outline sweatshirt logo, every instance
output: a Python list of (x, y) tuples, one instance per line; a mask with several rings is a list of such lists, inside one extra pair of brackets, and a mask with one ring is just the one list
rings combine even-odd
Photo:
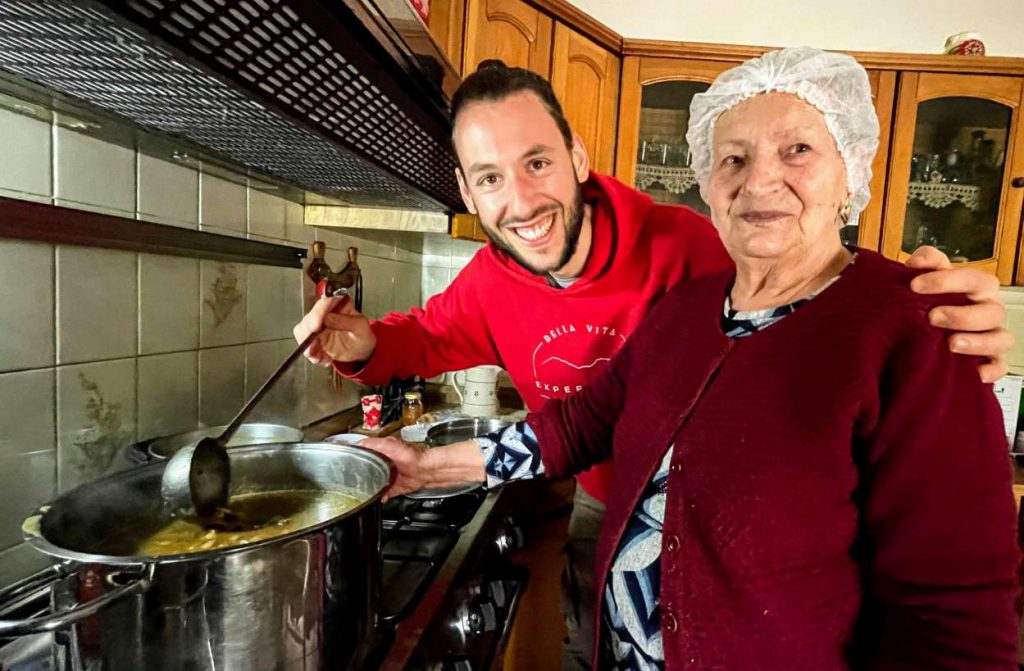
[(598, 373), (625, 341), (625, 337), (614, 326), (594, 323), (566, 323), (557, 325), (542, 335), (533, 352), (532, 361), (535, 384), (539, 395), (546, 399), (568, 396), (581, 390), (586, 383)]

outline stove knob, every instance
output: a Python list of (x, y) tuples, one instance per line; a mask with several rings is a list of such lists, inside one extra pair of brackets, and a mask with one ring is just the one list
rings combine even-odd
[(500, 557), (524, 546), (524, 540), (522, 529), (514, 525), (507, 525), (498, 532), (494, 541), (494, 545)]
[(508, 597), (504, 582), (500, 580), (492, 580), (487, 585), (487, 595), (497, 608), (503, 608), (507, 605)]
[(477, 635), (489, 632), (495, 631), (497, 627), (497, 615), (495, 605), (488, 601), (483, 601), (470, 608), (467, 617), (467, 628), (472, 634)]

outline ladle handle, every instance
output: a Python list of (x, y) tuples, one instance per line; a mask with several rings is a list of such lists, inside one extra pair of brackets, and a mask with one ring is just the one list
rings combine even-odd
[(321, 332), (314, 332), (308, 336), (285, 360), (257, 391), (217, 439), (218, 443), (224, 446), (237, 430), (258, 403), (292, 365), (319, 336)]

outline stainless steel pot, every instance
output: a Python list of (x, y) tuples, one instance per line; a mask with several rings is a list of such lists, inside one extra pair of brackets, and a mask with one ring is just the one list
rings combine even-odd
[[(439, 423), (428, 430), (424, 443), (429, 447), (434, 447), (451, 444), (494, 432), (509, 426), (510, 422), (505, 421), (494, 418), (468, 418)], [(419, 499), (430, 498), (444, 498), (463, 494), (479, 488), (480, 483), (466, 483), (466, 484), (424, 489), (407, 494), (406, 497)]]
[(305, 671), (361, 668), (376, 615), (380, 569), (380, 497), (396, 477), (391, 464), (378, 455), (355, 447), (313, 443), (241, 447), (230, 451), (233, 491), (323, 488), (351, 492), (363, 500), (357, 508), (341, 516), (279, 538), (250, 545), (189, 555), (155, 557), (100, 553), (123, 529), (158, 528), (170, 518), (159, 495), (163, 463), (142, 466), (72, 490), (27, 519), (23, 528), (26, 539), (36, 549), (65, 562), (2, 592), (0, 604), (51, 580), (52, 613), (24, 621), (0, 621), (0, 638), (56, 630), (55, 667), (71, 671), (98, 669), (113, 671)]
[[(127, 451), (127, 458), (134, 463), (147, 463), (154, 460), (168, 459), (184, 447), (194, 445), (203, 438), (219, 436), (227, 426), (217, 426), (204, 428), (189, 432), (149, 439), (131, 445)], [(303, 441), (304, 433), (299, 429), (284, 425), (264, 423), (248, 423), (241, 425), (228, 443), (228, 447), (255, 445), (293, 443)]]

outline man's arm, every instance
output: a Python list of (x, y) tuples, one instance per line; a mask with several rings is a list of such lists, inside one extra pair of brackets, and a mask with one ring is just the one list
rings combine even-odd
[(501, 364), (472, 285), (473, 272), (468, 266), (445, 291), (431, 298), (424, 309), (416, 308), (406, 314), (392, 313), (380, 320), (372, 322), (354, 309), (350, 301), (322, 298), (294, 329), (293, 334), (298, 343), (313, 332), (322, 331), (320, 337), (306, 352), (307, 359), (323, 365), (333, 364), (340, 374), (368, 384), (384, 384), (393, 377), (408, 377), (414, 375), (429, 377), (448, 371), (468, 368), (476, 365)]
[(976, 377), (973, 361), (947, 353), (945, 343), (920, 317), (902, 333), (882, 377), (876, 419), (861, 432), (854, 453), (861, 466), (860, 510), (864, 533), (862, 547), (866, 584), (864, 623), (877, 646), (859, 651), (871, 671), (911, 671), (942, 668), (977, 671), (1016, 668), (1017, 619), (1014, 613), (1018, 558), (1015, 535), (1015, 514), (1011, 491), (1011, 470), (999, 411), (990, 389)]
[(983, 382), (993, 382), (1007, 373), (1006, 354), (1014, 343), (1014, 336), (1004, 328), (1005, 306), (999, 295), (999, 282), (995, 277), (972, 268), (954, 268), (945, 254), (932, 247), (920, 247), (906, 262), (907, 267), (934, 271), (920, 275), (913, 280), (911, 287), (915, 292), (923, 294), (965, 294), (971, 302), (960, 306), (940, 306), (932, 309), (928, 316), (932, 325), (952, 331), (948, 340), (951, 351), (961, 354), (978, 356), (984, 359), (978, 369)]

